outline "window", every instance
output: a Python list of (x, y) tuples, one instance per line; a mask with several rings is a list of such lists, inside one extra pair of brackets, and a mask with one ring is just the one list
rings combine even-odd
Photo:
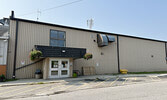
[(52, 61), (52, 65), (51, 68), (58, 68), (58, 61)]
[(61, 73), (61, 75), (67, 75), (68, 73), (68, 71), (66, 70), (62, 70)]
[(68, 61), (62, 61), (62, 68), (67, 68), (68, 66)]
[(66, 41), (65, 32), (63, 31), (51, 30), (50, 33), (50, 46), (64, 47), (65, 47), (65, 39)]
[(58, 71), (51, 71), (51, 75), (58, 75)]

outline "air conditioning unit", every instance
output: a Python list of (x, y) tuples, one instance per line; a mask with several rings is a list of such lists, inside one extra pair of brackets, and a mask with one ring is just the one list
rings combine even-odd
[(115, 42), (115, 37), (108, 35), (107, 34), (108, 42)]
[(99, 47), (107, 46), (108, 44), (108, 39), (106, 35), (104, 34), (97, 34), (97, 42)]

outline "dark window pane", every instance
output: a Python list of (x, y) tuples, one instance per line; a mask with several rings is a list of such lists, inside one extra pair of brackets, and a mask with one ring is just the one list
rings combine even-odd
[(64, 47), (65, 45), (65, 41), (63, 40), (59, 40), (59, 44), (58, 44), (60, 47)]
[(58, 46), (58, 40), (50, 40), (50, 45), (53, 46)]
[(61, 47), (65, 47), (65, 40), (66, 36), (65, 38), (65, 32), (61, 31), (51, 30), (50, 33), (50, 45), (53, 46)]
[(59, 31), (59, 37), (57, 38), (61, 39), (65, 39), (65, 32), (63, 32)]
[(51, 35), (50, 33), (51, 38), (58, 38), (58, 32), (56, 31), (51, 30)]
[(58, 68), (58, 61), (52, 61), (52, 65), (51, 68)]
[(51, 71), (51, 75), (58, 75), (58, 71)]
[(67, 68), (68, 66), (68, 61), (62, 61), (62, 68)]
[(61, 75), (67, 75), (68, 73), (68, 71), (66, 70), (62, 70), (61, 73)]

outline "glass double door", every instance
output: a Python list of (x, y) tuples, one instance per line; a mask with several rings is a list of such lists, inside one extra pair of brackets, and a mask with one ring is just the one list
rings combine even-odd
[(50, 63), (49, 78), (56, 78), (69, 77), (69, 59), (52, 59), (51, 58)]

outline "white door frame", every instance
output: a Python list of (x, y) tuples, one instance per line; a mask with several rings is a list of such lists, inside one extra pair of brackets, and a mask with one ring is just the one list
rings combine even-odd
[[(58, 78), (69, 77), (69, 71), (70, 73), (69, 69), (70, 71), (69, 65), (70, 61), (69, 63), (69, 59), (62, 58), (58, 59), (60, 58), (54, 58), (56, 59), (53, 58), (49, 60), (49, 78)], [(58, 68), (52, 68), (52, 61), (58, 61)], [(62, 63), (62, 61), (67, 61), (68, 62), (67, 67), (68, 68), (63, 68)], [(58, 75), (51, 75), (51, 71), (58, 71)], [(62, 75), (62, 71), (64, 70), (67, 71), (67, 75)]]

